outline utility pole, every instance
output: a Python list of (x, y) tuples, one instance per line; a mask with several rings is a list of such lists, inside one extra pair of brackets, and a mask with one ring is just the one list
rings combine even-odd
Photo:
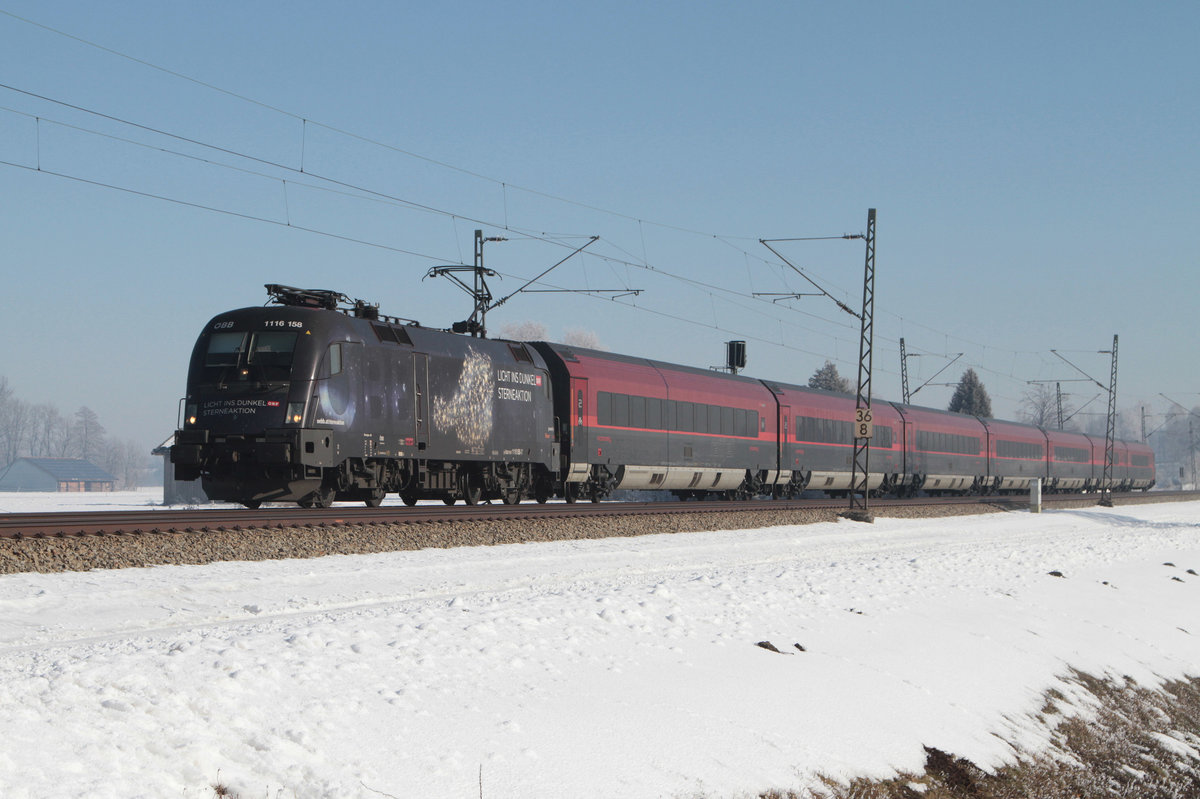
[[(473, 298), (473, 310), (471, 316), (466, 320), (454, 323), (451, 329), (454, 333), (468, 333), (473, 337), (486, 338), (486, 312), (502, 305), (518, 293), (526, 292), (528, 287), (539, 280), (551, 271), (598, 240), (599, 236), (591, 236), (587, 243), (575, 249), (568, 255), (505, 297), (494, 301), (491, 291), (486, 282), (486, 278), (498, 276), (495, 271), (483, 267), (483, 243), (488, 242), (501, 242), (509, 240), (502, 237), (483, 237), (483, 231), (476, 229), (475, 233), (474, 262), (472, 266), (460, 265), (437, 266), (430, 269), (425, 277), (448, 277)], [(468, 285), (457, 273), (470, 271), (473, 275), (473, 285)], [(597, 292), (614, 293), (610, 290), (580, 290), (579, 294)], [(642, 290), (632, 290), (624, 292), (638, 294)]]
[(842, 515), (856, 521), (873, 522), (873, 517), (868, 511), (870, 442), (873, 432), (873, 421), (871, 411), (872, 388), (871, 381), (873, 354), (873, 312), (874, 306), (876, 209), (870, 208), (868, 214), (861, 323), (860, 350), (857, 391), (856, 413), (854, 423), (854, 455), (849, 510)]
[[(483, 242), (499, 242), (508, 240), (501, 237), (492, 237), (484, 238), (482, 230), (476, 229), (474, 233), (474, 261), (472, 266), (459, 265), (439, 266), (430, 269), (426, 277), (444, 276), (450, 279), (473, 298), (473, 311), (468, 319), (451, 325), (454, 333), (468, 333), (473, 337), (486, 337), (486, 314), (492, 305), (493, 296), (486, 282), (486, 277), (495, 277), (497, 273), (493, 270), (485, 269), (483, 263)], [(458, 277), (457, 273), (470, 271), (474, 277), (470, 286), (465, 281)]]
[(1058, 430), (1061, 431), (1064, 425), (1062, 395), (1061, 386), (1061, 382), (1056, 382), (1057, 417), (1058, 426)]
[(1118, 363), (1118, 336), (1114, 334), (1112, 350), (1111, 375), (1108, 389), (1109, 397), (1106, 432), (1105, 464), (1102, 479), (1102, 493), (1098, 504), (1107, 507), (1113, 507), (1112, 495), (1112, 489), (1116, 408), (1117, 367)]
[(906, 347), (905, 340), (901, 337), (900, 342), (902, 387), (903, 404), (910, 404), (913, 396), (928, 385), (954, 385), (942, 383), (934, 384), (932, 381), (962, 357), (964, 353), (958, 353), (921, 385), (910, 391), (908, 379), (907, 361), (908, 357), (921, 357), (920, 353), (908, 354)]

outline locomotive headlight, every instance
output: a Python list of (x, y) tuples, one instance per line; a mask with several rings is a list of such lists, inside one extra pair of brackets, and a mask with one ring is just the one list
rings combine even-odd
[(300, 424), (303, 420), (304, 406), (304, 402), (290, 402), (287, 407), (286, 422), (294, 424)]
[(188, 426), (193, 426), (197, 423), (198, 415), (198, 408), (196, 404), (187, 404), (185, 411), (185, 418)]

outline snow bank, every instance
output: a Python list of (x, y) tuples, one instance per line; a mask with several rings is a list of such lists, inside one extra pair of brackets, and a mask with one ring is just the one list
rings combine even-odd
[[(1200, 502), (921, 520), (878, 519), (874, 526), (850, 523), (274, 562), (0, 577), (0, 786), (5, 797), (211, 797), (214, 781), (249, 797), (476, 797), (531, 797), (729, 796), (808, 784), (816, 771), (844, 777), (922, 768), (924, 743), (993, 766), (1011, 754), (1005, 740), (1035, 747), (1045, 734), (1030, 718), (1067, 667), (1133, 677), (1144, 685), (1200, 671), (1200, 576)], [(754, 646), (770, 640), (781, 653)]]

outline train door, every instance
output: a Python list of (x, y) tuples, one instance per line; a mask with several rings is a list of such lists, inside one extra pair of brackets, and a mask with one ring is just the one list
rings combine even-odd
[(414, 390), (414, 436), (418, 451), (424, 451), (428, 444), (429, 395), (428, 386), (428, 355), (423, 353), (414, 353), (414, 378), (413, 382)]
[(780, 479), (786, 474), (790, 475), (790, 471), (794, 468), (791, 441), (792, 441), (791, 430), (792, 416), (790, 406), (780, 403), (778, 407), (777, 434), (777, 460)]
[(572, 402), (572, 418), (570, 426), (572, 430), (570, 443), (573, 462), (588, 462), (589, 444), (587, 417), (589, 408), (588, 389), (588, 380), (583, 378), (571, 378)]
[(903, 417), (902, 424), (902, 464), (901, 473), (906, 476), (901, 479), (908, 481), (910, 475), (915, 475), (918, 470), (915, 460), (915, 434), (913, 421)]

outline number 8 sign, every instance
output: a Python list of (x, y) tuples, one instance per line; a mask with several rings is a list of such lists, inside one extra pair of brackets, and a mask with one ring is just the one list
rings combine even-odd
[(855, 430), (854, 438), (869, 439), (873, 437), (873, 419), (870, 407), (860, 407), (856, 409), (854, 426)]

